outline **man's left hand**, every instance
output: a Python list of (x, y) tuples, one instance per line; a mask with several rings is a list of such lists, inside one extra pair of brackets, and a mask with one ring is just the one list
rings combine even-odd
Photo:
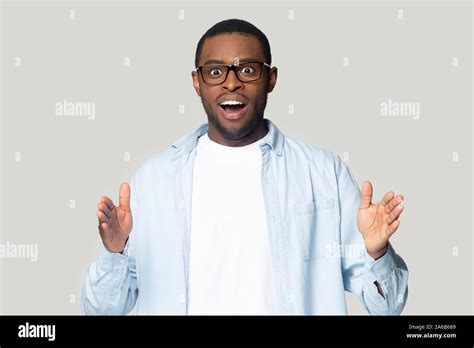
[(388, 247), (388, 241), (392, 234), (398, 229), (400, 222), (398, 219), (403, 210), (403, 195), (400, 194), (396, 196), (393, 192), (387, 192), (383, 197), (381, 201), (372, 205), (372, 200), (373, 190), (372, 185), (369, 181), (365, 181), (362, 185), (360, 205), (358, 212), (358, 217), (357, 222), (359, 230), (363, 236), (368, 254), (373, 258), (377, 259), (384, 255)]

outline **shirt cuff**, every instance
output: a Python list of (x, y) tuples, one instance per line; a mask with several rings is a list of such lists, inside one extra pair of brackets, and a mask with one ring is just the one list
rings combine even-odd
[(395, 266), (395, 262), (394, 257), (395, 252), (393, 248), (389, 242), (388, 244), (388, 248), (386, 252), (383, 256), (376, 260), (373, 258), (366, 252), (366, 257), (365, 262), (366, 268), (372, 270), (377, 280), (382, 280), (388, 277), (393, 270)]
[(117, 253), (111, 252), (105, 248), (105, 247), (102, 243), (99, 257), (100, 263), (105, 270), (120, 269), (121, 269), (126, 265), (128, 258), (128, 256), (120, 253)]

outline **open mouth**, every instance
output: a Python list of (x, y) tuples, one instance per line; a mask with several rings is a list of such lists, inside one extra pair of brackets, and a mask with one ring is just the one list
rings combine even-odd
[(219, 105), (222, 110), (225, 117), (229, 119), (236, 119), (242, 117), (247, 109), (247, 104), (243, 102), (235, 101), (226, 101), (219, 103)]

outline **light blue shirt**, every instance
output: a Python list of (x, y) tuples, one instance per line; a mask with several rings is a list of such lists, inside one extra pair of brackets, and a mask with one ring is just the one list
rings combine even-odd
[[(408, 292), (408, 267), (390, 244), (387, 252), (376, 261), (367, 254), (362, 236), (357, 227), (357, 216), (360, 200), (360, 189), (351, 172), (339, 156), (325, 149), (285, 136), (270, 119), (266, 119), (269, 130), (260, 145), (262, 157), (262, 184), (269, 238), (271, 259), (277, 298), (276, 312), (282, 314), (347, 314), (345, 291), (355, 293), (370, 314), (400, 314), (405, 305)], [(137, 304), (137, 314), (187, 314), (187, 295), (190, 237), (190, 221), (193, 165), (198, 138), (207, 132), (209, 124), (205, 123), (163, 151), (148, 159), (140, 168), (130, 183), (133, 228), (123, 254), (109, 252), (102, 245), (99, 258), (89, 266), (81, 297), (81, 309), (86, 314), (127, 314)], [(375, 282), (383, 289), (383, 297), (379, 292)]]

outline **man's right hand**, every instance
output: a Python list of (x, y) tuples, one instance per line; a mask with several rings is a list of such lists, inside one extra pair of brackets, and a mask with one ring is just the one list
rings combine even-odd
[(122, 183), (120, 187), (119, 198), (119, 206), (115, 206), (112, 200), (106, 196), (102, 196), (97, 206), (98, 208), (97, 215), (99, 222), (99, 231), (105, 248), (111, 252), (119, 253), (123, 251), (128, 237), (131, 231), (133, 223), (130, 205), (130, 187), (128, 183)]

